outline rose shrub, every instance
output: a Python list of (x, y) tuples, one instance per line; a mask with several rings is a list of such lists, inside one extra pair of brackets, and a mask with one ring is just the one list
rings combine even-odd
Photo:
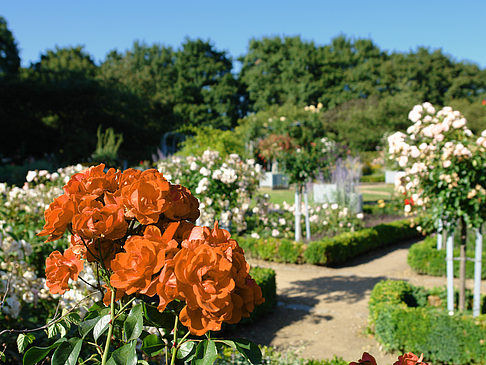
[[(153, 344), (157, 343), (160, 351), (171, 357), (170, 362), (174, 365), (176, 357), (199, 358), (211, 363), (217, 355), (216, 346), (229, 345), (243, 353), (250, 361), (257, 362), (260, 356), (256, 346), (244, 341), (202, 339), (196, 337), (221, 329), (222, 322), (237, 323), (243, 317), (249, 317), (255, 306), (264, 302), (261, 290), (250, 275), (243, 251), (226, 230), (219, 228), (216, 222), (213, 228), (195, 226), (192, 221), (199, 216), (198, 202), (186, 188), (169, 183), (163, 174), (153, 169), (142, 171), (128, 169), (123, 172), (111, 169), (106, 172), (102, 164), (73, 175), (63, 189), (64, 193), (50, 204), (45, 213), (46, 224), (39, 235), (47, 236), (46, 243), (58, 240), (68, 230), (72, 235), (70, 247), (62, 253), (56, 249), (46, 260), (46, 284), (52, 294), (63, 294), (70, 289), (70, 282), (81, 278), (84, 266), (92, 266), (96, 274), (96, 280), (90, 284), (96, 292), (103, 294), (103, 302), (93, 306), (83, 320), (76, 321), (80, 336), (67, 338), (65, 331), (56, 342), (47, 348), (32, 347), (25, 352), (24, 363), (34, 363), (55, 349), (53, 358), (71, 357), (75, 363), (83, 352), (86, 361), (103, 364), (136, 361), (138, 357), (135, 345), (143, 330), (143, 323), (158, 328), (162, 337), (145, 333), (142, 348), (146, 356), (154, 355)], [(48, 327), (68, 321), (63, 316), (50, 322)], [(104, 350), (96, 342), (106, 336)], [(168, 325), (166, 318), (172, 318), (174, 325)], [(180, 321), (187, 329), (179, 328)]]

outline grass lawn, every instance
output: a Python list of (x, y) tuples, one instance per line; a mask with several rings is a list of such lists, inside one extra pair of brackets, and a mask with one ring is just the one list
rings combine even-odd
[[(366, 202), (376, 201), (381, 199), (386, 200), (390, 199), (392, 195), (394, 190), (394, 186), (392, 184), (379, 183), (375, 184), (360, 184), (360, 190), (363, 195), (363, 201)], [(286, 189), (273, 190), (269, 188), (261, 188), (258, 190), (262, 193), (266, 193), (270, 195), (270, 201), (275, 204), (281, 204), (285, 201), (291, 204), (294, 202), (294, 196), (295, 192), (294, 188)], [(313, 202), (312, 193), (313, 192), (309, 192), (309, 198), (310, 202)]]

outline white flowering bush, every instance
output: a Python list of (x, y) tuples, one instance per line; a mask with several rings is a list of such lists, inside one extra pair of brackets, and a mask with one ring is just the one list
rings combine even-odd
[(176, 156), (157, 162), (157, 169), (163, 173), (166, 178), (175, 184), (180, 184), (188, 187), (191, 191), (200, 201), (200, 225), (212, 226), (216, 219), (225, 227), (229, 227), (231, 221), (232, 228), (238, 232), (245, 230), (246, 226), (245, 216), (249, 209), (252, 196), (256, 193), (262, 173), (262, 168), (252, 158), (244, 161), (236, 154), (231, 154), (225, 159), (221, 158), (218, 152), (207, 149), (201, 156), (180, 157)]
[(484, 202), (486, 198), (486, 175), (483, 170), (486, 165), (486, 130), (478, 138), (467, 126), (467, 121), (459, 111), (455, 111), (450, 107), (445, 107), (438, 111), (429, 103), (415, 106), (409, 114), (409, 118), (412, 124), (405, 133), (398, 132), (388, 137), (388, 148), (389, 158), (395, 161), (403, 172), (398, 175), (396, 185), (399, 192), (404, 195), (405, 213), (409, 214), (415, 211), (426, 211), (432, 222), (442, 219), (453, 225), (459, 220), (463, 220), (467, 225), (478, 227), (484, 220), (486, 209)]
[[(252, 215), (247, 218), (249, 230), (252, 238), (264, 238), (269, 237), (294, 239), (294, 229), (293, 231), (295, 204), (290, 204), (284, 201), (282, 204), (274, 204), (270, 203), (268, 194), (257, 196), (255, 207), (252, 208)], [(313, 234), (320, 234), (331, 236), (345, 232), (351, 232), (359, 229), (363, 227), (363, 219), (364, 217), (362, 213), (355, 214), (352, 210), (336, 203), (332, 204), (325, 203), (318, 205), (309, 205), (309, 218)], [(303, 225), (304, 219), (304, 215), (301, 218)], [(305, 205), (302, 203), (301, 211)]]

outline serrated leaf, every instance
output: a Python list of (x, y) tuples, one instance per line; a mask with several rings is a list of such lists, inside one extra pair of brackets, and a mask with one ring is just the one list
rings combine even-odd
[(111, 317), (108, 313), (102, 317), (97, 322), (94, 327), (93, 332), (93, 336), (95, 341), (97, 341), (100, 336), (108, 329), (110, 321), (111, 321)]
[(144, 317), (148, 325), (153, 326), (158, 328), (171, 329), (173, 328), (175, 318), (175, 314), (166, 312), (160, 312), (156, 307), (142, 302), (143, 306)]
[(262, 360), (262, 356), (260, 348), (257, 345), (250, 341), (245, 339), (238, 339), (233, 341), (236, 346), (237, 351), (241, 353), (245, 358), (253, 364), (261, 364)]
[(34, 365), (44, 359), (53, 349), (58, 347), (61, 343), (67, 341), (65, 338), (61, 338), (51, 345), (47, 347), (37, 347), (35, 346), (28, 349), (25, 353), (23, 359), (23, 365)]
[(133, 306), (130, 311), (128, 316), (123, 326), (127, 342), (128, 341), (134, 340), (138, 338), (142, 332), (143, 328), (143, 315), (142, 304), (138, 304)]
[(81, 318), (79, 314), (77, 313), (70, 313), (66, 318), (69, 322), (75, 325), (79, 325), (81, 322)]
[(34, 335), (29, 333), (25, 334), (20, 333), (17, 339), (17, 345), (19, 353), (23, 353), (28, 345), (29, 345), (35, 340), (35, 336)]
[(143, 340), (142, 347), (142, 351), (149, 356), (152, 357), (157, 355), (163, 351), (165, 347), (165, 343), (158, 336), (154, 334), (151, 334), (146, 336)]
[(78, 327), (78, 331), (81, 337), (83, 337), (87, 335), (94, 327), (96, 324), (100, 319), (100, 317), (96, 317), (84, 321), (79, 324)]
[(47, 330), (48, 338), (50, 338), (54, 337), (59, 334), (61, 336), (59, 337), (64, 337), (67, 333), (68, 330), (70, 326), (65, 323), (62, 321), (63, 322), (58, 322), (51, 324), (53, 325), (48, 326)]
[(62, 343), (55, 351), (51, 361), (51, 365), (76, 365), (82, 346), (83, 340), (78, 338), (72, 338), (67, 341)]
[(212, 365), (217, 358), (217, 351), (215, 342), (211, 340), (204, 340), (199, 343), (196, 349), (196, 353), (194, 359), (193, 357), (192, 363), (196, 365)]
[(107, 362), (107, 365), (136, 365), (138, 361), (136, 351), (136, 341), (134, 340), (129, 343), (115, 350)]
[(182, 360), (185, 362), (189, 362), (195, 356), (196, 352), (196, 343), (193, 341), (186, 341), (180, 346), (176, 355), (177, 358)]

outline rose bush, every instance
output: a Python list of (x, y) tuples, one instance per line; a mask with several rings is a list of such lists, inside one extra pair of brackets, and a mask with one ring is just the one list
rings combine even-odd
[[(143, 337), (142, 351), (148, 356), (163, 352), (174, 364), (176, 358), (199, 358), (211, 363), (217, 355), (216, 347), (225, 344), (237, 349), (253, 362), (258, 361), (260, 355), (257, 347), (245, 341), (212, 340), (207, 332), (219, 330), (223, 323), (238, 323), (242, 317), (248, 317), (256, 305), (263, 303), (262, 292), (251, 276), (242, 250), (230, 234), (215, 223), (213, 228), (195, 226), (191, 221), (199, 216), (198, 203), (188, 189), (169, 183), (163, 174), (153, 169), (142, 172), (130, 169), (123, 172), (112, 169), (105, 171), (104, 165), (99, 165), (73, 175), (63, 188), (64, 194), (54, 199), (45, 212), (46, 223), (39, 235), (47, 237), (46, 244), (58, 240), (68, 230), (72, 235), (70, 246), (62, 253), (55, 249), (46, 260), (46, 285), (52, 294), (64, 294), (69, 292), (71, 283), (79, 279), (88, 283), (95, 293), (103, 294), (103, 302), (92, 306), (85, 317), (73, 322), (71, 317), (64, 315), (49, 322), (47, 327), (77, 325), (79, 336), (58, 331), (58, 340), (46, 348), (32, 347), (25, 352), (24, 363), (35, 363), (54, 350), (53, 359), (70, 357), (74, 363), (82, 356), (85, 362), (108, 364), (135, 361), (138, 357), (135, 345), (139, 337)], [(90, 283), (82, 277), (85, 267), (92, 267), (96, 279)], [(143, 325), (150, 325), (160, 332), (159, 336), (143, 332)], [(19, 338), (19, 349), (24, 350), (28, 342), (22, 333)], [(102, 338), (106, 341), (103, 349), (97, 342)], [(197, 337), (206, 334), (206, 340)]]
[(219, 220), (221, 224), (228, 228), (230, 224), (238, 233), (246, 229), (245, 214), (249, 211), (251, 199), (256, 193), (262, 173), (262, 167), (252, 159), (244, 161), (236, 154), (231, 154), (224, 159), (220, 157), (219, 152), (208, 149), (200, 156), (179, 157), (175, 156), (157, 163), (158, 170), (164, 174), (168, 180), (176, 184), (180, 184), (188, 188), (199, 199), (201, 209), (200, 224), (205, 225), (213, 225), (215, 220)]

